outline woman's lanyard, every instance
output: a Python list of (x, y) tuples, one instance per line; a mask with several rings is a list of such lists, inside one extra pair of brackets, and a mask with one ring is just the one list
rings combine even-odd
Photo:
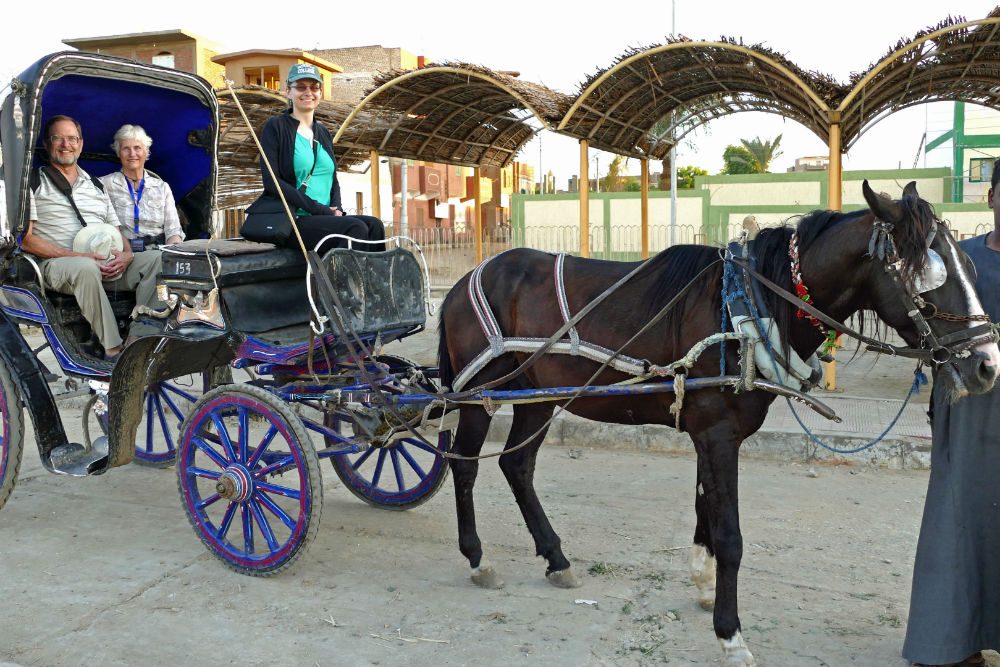
[(131, 180), (126, 174), (126, 180), (128, 187), (134, 206), (134, 215), (133, 219), (134, 223), (134, 231), (135, 235), (139, 235), (139, 226), (140, 212), (139, 205), (144, 191), (145, 179), (144, 175), (140, 182), (137, 193), (133, 188)]

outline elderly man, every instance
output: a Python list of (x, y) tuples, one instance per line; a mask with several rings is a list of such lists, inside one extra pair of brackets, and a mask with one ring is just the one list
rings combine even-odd
[[(160, 264), (160, 251), (132, 252), (120, 229), (118, 218), (108, 196), (96, 180), (79, 167), (78, 161), (83, 149), (82, 131), (78, 122), (67, 116), (54, 116), (46, 125), (43, 138), (50, 164), (40, 170), (30, 201), (30, 223), (20, 247), (38, 259), (46, 288), (75, 296), (83, 315), (90, 324), (104, 349), (106, 359), (113, 360), (120, 354), (123, 344), (114, 314), (105, 290), (136, 291), (136, 302), (154, 308), (165, 306), (155, 298), (155, 280)], [(86, 224), (112, 224), (115, 233), (122, 236), (121, 250), (113, 246), (108, 256), (95, 252), (73, 251), (74, 239)], [(156, 326), (137, 321), (130, 326), (127, 343), (138, 337), (156, 332)]]

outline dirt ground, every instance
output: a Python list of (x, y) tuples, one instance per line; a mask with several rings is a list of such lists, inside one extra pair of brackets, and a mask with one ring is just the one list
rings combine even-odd
[[(270, 579), (251, 578), (231, 572), (205, 550), (188, 524), (181, 507), (174, 471), (127, 466), (97, 478), (77, 479), (51, 475), (43, 470), (29, 429), (18, 487), (0, 515), (0, 597), (8, 610), (0, 620), (0, 660), (23, 666), (123, 665), (456, 666), (719, 665), (722, 660), (709, 615), (698, 607), (686, 564), (693, 530), (694, 456), (547, 446), (538, 459), (537, 490), (584, 586), (570, 591), (550, 587), (503, 477), (493, 462), (482, 465), (476, 494), (479, 525), (487, 554), (507, 583), (501, 591), (476, 589), (457, 547), (452, 483), (422, 507), (401, 514), (368, 507), (348, 492), (324, 462), (324, 515), (317, 540), (291, 570)], [(740, 475), (744, 547), (740, 602), (744, 635), (762, 667), (905, 666), (899, 654), (905, 629), (913, 557), (928, 472), (743, 459)], [(843, 372), (843, 393), (905, 391), (911, 369), (866, 360)], [(432, 331), (394, 352), (432, 363)], [(79, 409), (68, 406), (62, 414), (72, 437), (79, 438)]]
[[(659, 454), (550, 447), (542, 451), (537, 477), (540, 496), (584, 585), (569, 591), (550, 587), (501, 474), (492, 463), (481, 468), (477, 507), (485, 550), (507, 582), (501, 591), (476, 589), (457, 549), (451, 484), (424, 506), (401, 514), (368, 507), (345, 490), (325, 464), (324, 518), (317, 540), (289, 572), (263, 580), (231, 573), (202, 547), (181, 512), (174, 472), (129, 466), (98, 478), (74, 479), (49, 474), (41, 468), (29, 434), (22, 473), (13, 496), (0, 515), (3, 548), (0, 560), (0, 596), (7, 610), (0, 620), (0, 658), (21, 665), (409, 665), (716, 665), (721, 661), (709, 614), (700, 610), (686, 572), (693, 525), (694, 458)], [(922, 472), (745, 461), (740, 470), (745, 549), (740, 596), (744, 633), (761, 666), (900, 666), (913, 554), (927, 475)]]

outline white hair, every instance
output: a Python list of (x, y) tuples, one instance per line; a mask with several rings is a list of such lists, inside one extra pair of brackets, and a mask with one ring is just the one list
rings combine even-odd
[(114, 136), (111, 147), (117, 156), (120, 152), (120, 145), (123, 140), (132, 140), (137, 141), (143, 145), (148, 151), (152, 144), (152, 140), (145, 131), (143, 127), (137, 125), (125, 124), (118, 129)]

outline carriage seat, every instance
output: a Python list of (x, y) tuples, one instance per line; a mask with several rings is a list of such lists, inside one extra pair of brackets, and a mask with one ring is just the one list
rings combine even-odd
[(299, 249), (276, 248), (273, 244), (252, 242), (242, 239), (197, 239), (161, 247), (162, 261), (158, 282), (172, 289), (209, 292), (217, 286), (227, 322), (233, 329), (252, 334), (307, 323), (310, 317), (305, 281), (307, 262)]
[[(49, 288), (42, 291), (42, 282), (33, 263), (22, 255), (18, 255), (12, 264), (10, 273), (13, 278), (12, 284), (27, 289), (49, 303), (58, 315), (57, 320), (64, 325), (87, 323), (73, 294), (57, 292)], [(135, 292), (123, 291), (107, 293), (114, 315), (120, 326), (130, 321), (131, 313), (135, 303)]]
[(298, 278), (306, 276), (306, 260), (299, 249), (280, 248), (268, 243), (259, 243), (238, 239), (196, 239), (161, 247), (162, 265), (161, 277), (171, 285), (181, 286), (184, 282), (191, 282), (193, 288), (198, 289), (207, 281), (220, 287)]

